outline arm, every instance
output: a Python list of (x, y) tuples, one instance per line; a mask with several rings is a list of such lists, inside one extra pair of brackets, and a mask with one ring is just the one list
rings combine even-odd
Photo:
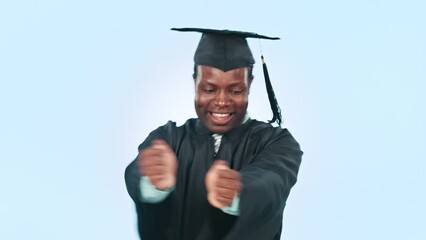
[(208, 200), (211, 205), (222, 210), (224, 212), (231, 215), (238, 216), (239, 214), (239, 195), (242, 187), (241, 178), (240, 174), (237, 171), (230, 169), (225, 160), (216, 160), (212, 166), (209, 170), (206, 175), (205, 182), (206, 188), (208, 195)]
[(263, 150), (259, 152), (255, 158), (247, 166), (243, 167), (240, 171), (243, 187), (240, 196), (240, 214), (238, 219), (230, 232), (226, 236), (225, 240), (238, 239), (279, 239), (281, 229), (282, 217), (284, 206), (291, 189), (296, 182), (297, 175), (301, 160), (302, 153), (299, 146), (287, 130), (267, 142)]
[(174, 185), (170, 188), (164, 190), (160, 190), (155, 187), (147, 176), (141, 176), (140, 179), (139, 184), (141, 201), (149, 203), (158, 203), (162, 201), (174, 190)]
[[(143, 185), (141, 190), (141, 181), (144, 177), (139, 167), (140, 163), (139, 158), (141, 154), (132, 162), (130, 163), (125, 172), (125, 177), (126, 187), (128, 192), (135, 204), (138, 221), (137, 219), (139, 234), (143, 239), (164, 239), (165, 237), (166, 231), (158, 231), (159, 228), (163, 229), (167, 229), (170, 223), (168, 219), (170, 212), (171, 203), (169, 194), (162, 200), (154, 204), (148, 201), (142, 201)], [(172, 122), (168, 122), (167, 124), (153, 131), (138, 148), (139, 152), (140, 153), (152, 146), (152, 142), (157, 139), (162, 139), (169, 145), (172, 139), (170, 134), (176, 125)], [(154, 182), (150, 185), (153, 186)]]
[(152, 141), (151, 145), (139, 152), (138, 159), (138, 165), (141, 175), (148, 177), (153, 186), (157, 189), (163, 191), (174, 187), (176, 182), (177, 166), (177, 159), (175, 154), (168, 144), (163, 140), (159, 140), (157, 139)]
[[(177, 162), (175, 154), (165, 141), (156, 139), (149, 146), (140, 148), (139, 156), (127, 167), (125, 175), (127, 188), (130, 195), (135, 202), (140, 201), (150, 203), (156, 203), (165, 199), (174, 188), (176, 180)], [(145, 141), (142, 145), (147, 145)]]

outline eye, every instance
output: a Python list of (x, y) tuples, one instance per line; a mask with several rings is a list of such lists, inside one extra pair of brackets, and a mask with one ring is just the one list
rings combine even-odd
[(202, 90), (206, 93), (211, 94), (215, 92), (215, 89), (213, 88), (203, 88)]
[(231, 89), (231, 93), (236, 95), (240, 94), (244, 92), (244, 89)]

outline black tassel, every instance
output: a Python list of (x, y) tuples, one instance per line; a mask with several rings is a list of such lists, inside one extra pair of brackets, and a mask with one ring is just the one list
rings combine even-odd
[(264, 58), (262, 54), (261, 57), (266, 87), (270, 104), (273, 113), (273, 117), (272, 120), (269, 120), (269, 123), (272, 123), (277, 122), (279, 126), (282, 122), (281, 110), (279, 106), (273, 89), (271, 83), (268, 72), (266, 63), (264, 60)]

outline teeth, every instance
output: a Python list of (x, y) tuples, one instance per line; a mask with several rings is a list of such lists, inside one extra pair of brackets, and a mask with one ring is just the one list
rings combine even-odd
[(223, 114), (225, 113), (212, 113), (213, 116), (216, 117), (222, 118), (230, 116), (230, 114), (229, 113)]

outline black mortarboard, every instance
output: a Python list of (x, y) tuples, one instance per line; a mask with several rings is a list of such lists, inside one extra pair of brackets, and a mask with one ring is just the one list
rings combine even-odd
[[(203, 28), (173, 28), (170, 30), (174, 30), (184, 32), (198, 32), (202, 33), (202, 36), (194, 56), (194, 61), (195, 65), (202, 65), (214, 67), (226, 71), (243, 67), (248, 67), (253, 66), (255, 62), (250, 49), (245, 38), (253, 38), (274, 40), (278, 40), (278, 37), (270, 37), (250, 32), (235, 31), (229, 30), (201, 29)], [(269, 121), (272, 123), (276, 121), (280, 125), (282, 121), (281, 118), (281, 114), (269, 77), (266, 65), (262, 56), (261, 56), (267, 91), (273, 114), (273, 119)]]

